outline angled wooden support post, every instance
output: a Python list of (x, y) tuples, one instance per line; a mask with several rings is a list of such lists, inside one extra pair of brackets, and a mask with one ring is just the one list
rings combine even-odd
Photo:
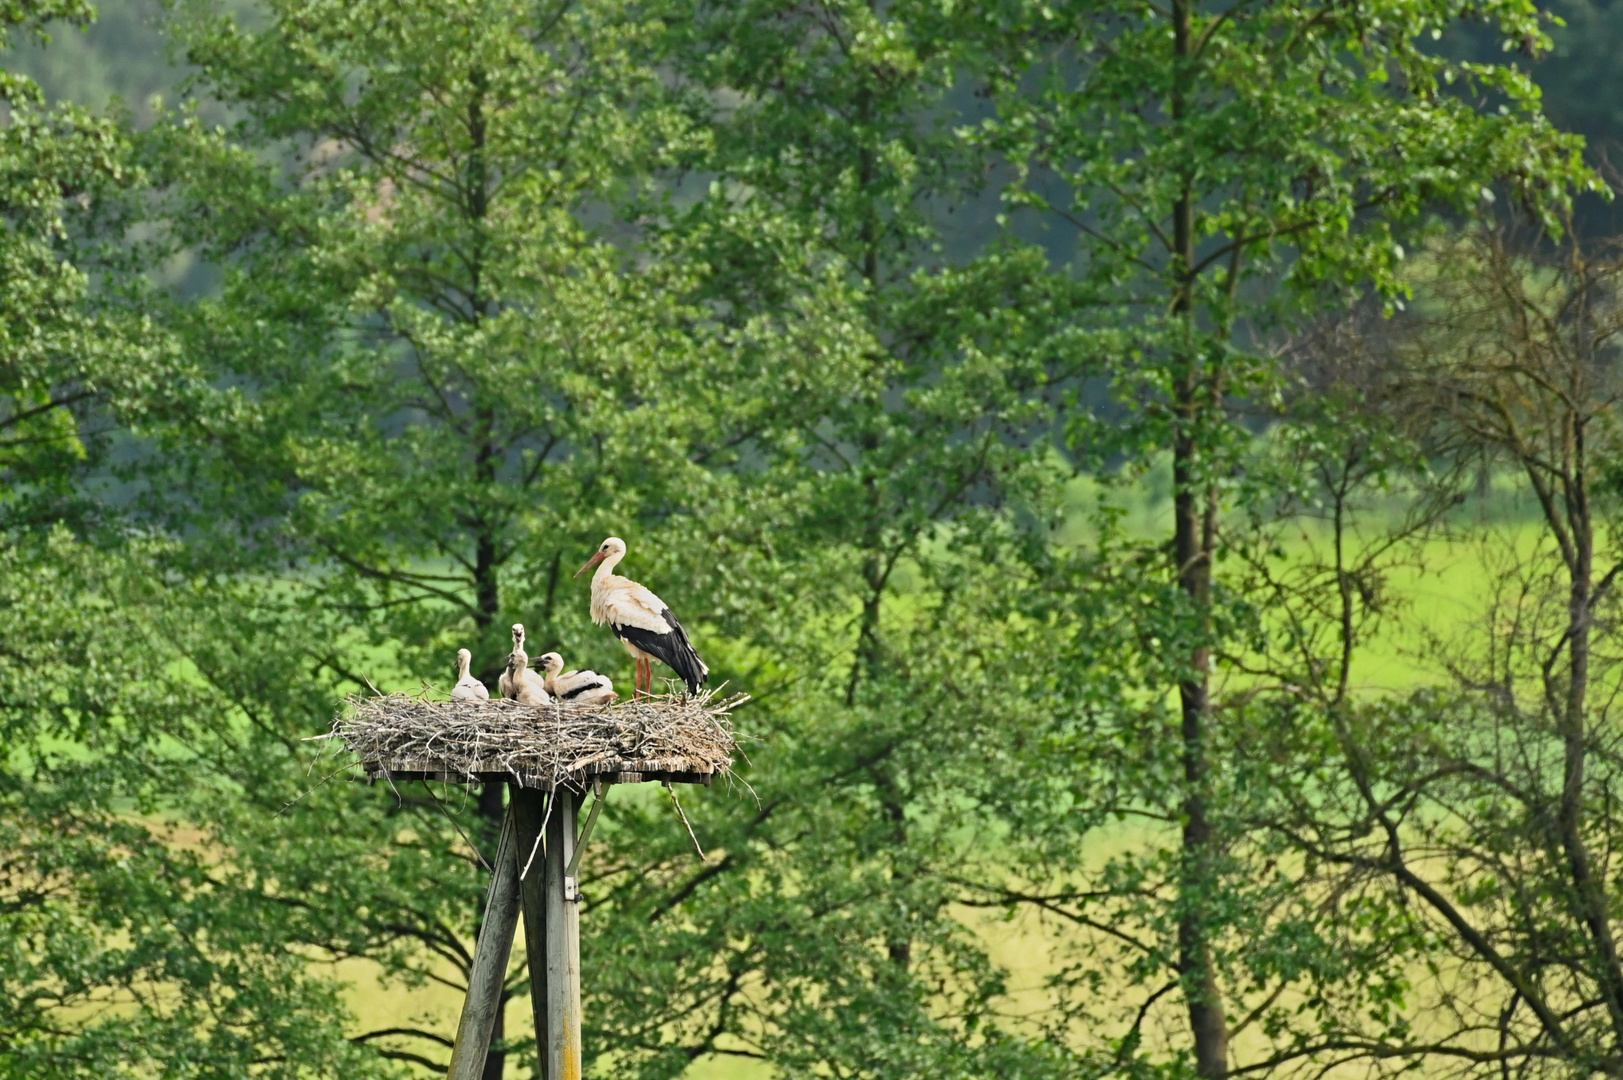
[(519, 914), (519, 889), (515, 816), (511, 806), (504, 820), (484, 912), (469, 977), (469, 989), (459, 1021), (448, 1072), (448, 1080), (478, 1080), (482, 1075), (497, 1014), (502, 1005), (502, 992)]
[(517, 859), (521, 874), (520, 885), (526, 941), (526, 952), (531, 985), (530, 997), (543, 1078), (547, 1077), (548, 988), (546, 955), (545, 850), (542, 836), (547, 810), (547, 793), (536, 789), (513, 786), (512, 793), (518, 840)]

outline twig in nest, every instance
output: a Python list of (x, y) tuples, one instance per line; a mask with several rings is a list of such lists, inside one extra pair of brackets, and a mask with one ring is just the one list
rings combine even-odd
[[(349, 767), (344, 766), (329, 773), (318, 782), (303, 792), (277, 812), (276, 816), (280, 817), (305, 798), (324, 786), (335, 777), (347, 771)], [(312, 762), (311, 770), (307, 770), (307, 776), (316, 763)]]
[(425, 778), (423, 782), (426, 790), (442, 813), (453, 825), (473, 852), (480, 863), (487, 870), (493, 872), (493, 869), (453, 816), (447, 810), (432, 790), (430, 783)]
[(701, 862), (707, 860), (702, 847), (697, 839), (693, 829), (681, 806), (673, 785), (666, 781), (663, 786), (669, 793), (676, 809), (693, 842)]
[(553, 810), (554, 794), (548, 796), (546, 810), (531, 851), (520, 873), (520, 880), (527, 878), (537, 852), (541, 849), (547, 825)]

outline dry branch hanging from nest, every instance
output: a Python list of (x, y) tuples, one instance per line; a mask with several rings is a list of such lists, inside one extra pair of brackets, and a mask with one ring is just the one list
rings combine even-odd
[(336, 719), (329, 738), (340, 739), (356, 756), (369, 777), (394, 780), (435, 779), (469, 783), (507, 779), (529, 788), (551, 789), (561, 784), (581, 790), (596, 777), (615, 784), (648, 780), (709, 784), (714, 775), (729, 772), (736, 743), (728, 713), (749, 698), (744, 693), (721, 698), (715, 691), (706, 691), (694, 696), (660, 696), (603, 707), (556, 703), (529, 707), (510, 700), (436, 701), (405, 694), (350, 699), (351, 708)]

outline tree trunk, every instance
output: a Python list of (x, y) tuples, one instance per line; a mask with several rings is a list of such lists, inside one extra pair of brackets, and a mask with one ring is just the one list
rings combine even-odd
[[(1208, 727), (1210, 718), (1209, 649), (1203, 642), (1189, 655), (1189, 675), (1179, 686), (1181, 709), (1181, 760), (1185, 790), (1181, 810), (1183, 819), (1180, 876), (1179, 963), (1196, 1055), (1197, 1074), (1205, 1080), (1216, 1080), (1227, 1075), (1228, 1033), (1205, 918), (1213, 882), (1214, 842), (1207, 807), (1209, 775)], [(1196, 453), (1191, 436), (1179, 434), (1174, 461), (1176, 530), (1175, 541), (1179, 586), (1191, 600), (1200, 624), (1196, 631), (1203, 637), (1208, 628), (1207, 608), (1210, 600), (1211, 563), (1206, 544), (1209, 512), (1194, 474)]]
[[(1199, 443), (1204, 410), (1216, 407), (1201, 379), (1201, 359), (1194, 341), (1192, 293), (1195, 261), (1195, 207), (1188, 178), (1174, 210), (1172, 266), (1175, 277), (1174, 315), (1184, 322), (1183, 356), (1174, 389), (1177, 430), (1174, 440), (1175, 552), (1179, 588), (1189, 597), (1197, 622), (1197, 644), (1188, 659), (1188, 674), (1179, 687), (1181, 707), (1181, 760), (1184, 784), (1179, 891), (1179, 966), (1194, 1045), (1197, 1075), (1204, 1080), (1220, 1080), (1228, 1070), (1228, 1031), (1205, 916), (1213, 884), (1214, 842), (1208, 814), (1210, 691), (1210, 650), (1205, 641), (1210, 626), (1211, 550), (1216, 515)], [(1172, 11), (1176, 57), (1171, 106), (1175, 124), (1186, 119), (1193, 42), (1191, 0), (1174, 0)]]
[[(881, 659), (879, 639), (880, 615), (884, 584), (880, 571), (880, 557), (875, 546), (866, 558), (864, 578), (867, 588), (864, 597), (853, 661), (853, 665), (846, 691), (845, 703), (848, 708), (854, 706), (858, 687), (862, 677), (871, 678), (877, 673)], [(869, 512), (876, 513), (878, 507), (871, 507)]]
[(1575, 906), (1594, 944), (1598, 969), (1594, 973), (1606, 1003), (1617, 1050), (1623, 1053), (1623, 972), (1607, 908), (1605, 890), (1594, 874), (1592, 859), (1582, 830), (1584, 787), (1587, 759), (1587, 707), (1594, 597), (1594, 529), (1589, 512), (1583, 423), (1572, 423), (1571, 460), (1565, 486), (1565, 511), (1572, 540), (1569, 595), (1567, 687), (1560, 718), (1565, 763), (1559, 813), (1559, 834), (1572, 881)]

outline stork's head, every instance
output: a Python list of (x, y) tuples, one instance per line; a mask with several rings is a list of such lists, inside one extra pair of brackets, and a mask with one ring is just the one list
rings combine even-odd
[(519, 623), (512, 624), (512, 640), (516, 646), (522, 647), (525, 639), (525, 630), (523, 624)]
[(563, 669), (563, 661), (561, 655), (555, 652), (549, 652), (541, 656), (538, 661), (542, 669), (550, 676), (555, 676)]
[(457, 662), (459, 671), (464, 672), (468, 669), (471, 663), (471, 653), (467, 648), (462, 648), (457, 651)]
[(624, 541), (617, 537), (611, 536), (602, 543), (596, 553), (573, 575), (577, 577), (603, 561), (612, 557), (616, 561), (625, 554), (626, 548)]

